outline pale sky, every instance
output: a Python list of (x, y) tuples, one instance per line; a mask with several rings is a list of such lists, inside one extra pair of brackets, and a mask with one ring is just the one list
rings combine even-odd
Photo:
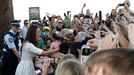
[[(123, 0), (13, 0), (14, 14), (15, 19), (19, 19), (23, 21), (25, 19), (29, 19), (29, 7), (40, 7), (40, 16), (42, 19), (46, 12), (49, 12), (51, 15), (54, 14), (63, 16), (63, 13), (69, 10), (69, 12), (70, 10), (72, 14), (76, 14), (81, 12), (81, 9), (84, 3), (86, 3), (86, 8), (84, 9), (84, 13), (85, 11), (88, 7), (91, 11), (91, 13), (95, 13), (94, 14), (100, 10), (101, 10), (104, 17), (106, 13), (110, 13), (111, 11), (111, 9), (115, 8), (117, 4), (122, 3), (125, 1)], [(134, 0), (130, 0), (131, 4), (130, 8), (133, 9), (134, 9), (134, 4), (133, 6)]]

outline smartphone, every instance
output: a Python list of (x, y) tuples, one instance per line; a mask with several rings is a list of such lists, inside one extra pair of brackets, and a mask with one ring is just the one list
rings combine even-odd
[(87, 56), (91, 53), (92, 49), (90, 48), (83, 48), (82, 53), (82, 55)]
[(84, 7), (86, 7), (86, 3), (84, 3)]
[(83, 48), (81, 52), (80, 61), (83, 65), (84, 64), (88, 58), (88, 57), (92, 52), (93, 50), (90, 48)]

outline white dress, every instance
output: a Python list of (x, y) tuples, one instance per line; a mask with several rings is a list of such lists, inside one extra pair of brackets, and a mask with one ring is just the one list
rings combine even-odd
[(31, 43), (27, 42), (23, 48), (22, 49), (22, 57), (20, 62), (17, 67), (15, 75), (34, 75), (34, 69), (33, 60), (32, 60), (36, 55), (40, 55), (41, 54), (43, 50), (40, 49), (36, 47)]

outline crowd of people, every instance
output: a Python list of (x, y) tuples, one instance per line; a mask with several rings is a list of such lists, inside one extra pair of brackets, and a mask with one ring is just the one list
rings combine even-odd
[(2, 58), (3, 62), (4, 62), (3, 75), (49, 75), (47, 74), (54, 75), (133, 75), (134, 64), (134, 49), (133, 51), (134, 45), (134, 39), (133, 41), (134, 35), (133, 33), (134, 29), (134, 11), (129, 8), (130, 6), (130, 2), (129, 0), (125, 0), (124, 2), (118, 4), (115, 8), (111, 10), (111, 14), (106, 14), (106, 20), (102, 19), (102, 12), (100, 11), (93, 16), (93, 13), (90, 12), (90, 8), (86, 10), (86, 14), (83, 13), (83, 9), (87, 6), (86, 5), (85, 3), (82, 8), (81, 13), (73, 16), (73, 20), (71, 20), (71, 11), (67, 11), (67, 13), (64, 13), (64, 19), (59, 15), (46, 16), (45, 15), (43, 19), (36, 22), (31, 22), (28, 20), (24, 20), (24, 25), (21, 30), (20, 27), (20, 21), (16, 20), (11, 21), (11, 30), (10, 30), (5, 34), (4, 39), (5, 49), (4, 54)]

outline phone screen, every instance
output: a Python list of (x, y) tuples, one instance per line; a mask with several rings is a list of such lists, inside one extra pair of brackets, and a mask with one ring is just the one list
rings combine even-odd
[(90, 48), (83, 48), (82, 53), (82, 55), (88, 56), (91, 52), (93, 50)]

